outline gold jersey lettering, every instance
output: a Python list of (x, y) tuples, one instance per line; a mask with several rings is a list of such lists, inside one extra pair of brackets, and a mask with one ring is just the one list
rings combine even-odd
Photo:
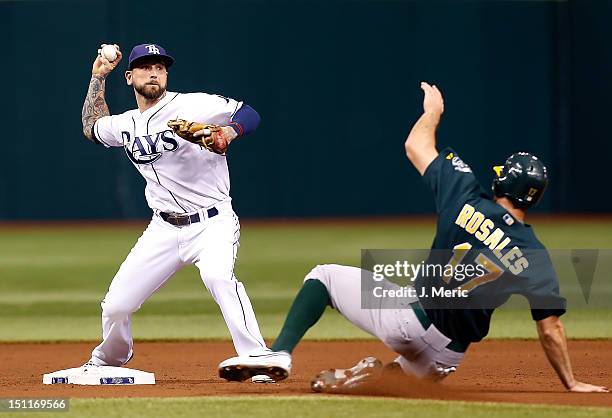
[(475, 212), (471, 219), (470, 220), (465, 227), (465, 230), (471, 234), (474, 234), (478, 228), (485, 219), (485, 216), (480, 212)]
[(502, 263), (506, 268), (510, 268), (510, 267), (515, 259), (522, 256), (523, 255), (521, 251), (518, 247), (515, 246), (504, 254), (500, 259)]
[(503, 249), (510, 243), (510, 238), (506, 237), (503, 242), (496, 246), (493, 252), (496, 256), (497, 258), (501, 259), (502, 256), (501, 251)]
[(462, 228), (465, 228), (466, 224), (473, 214), (474, 214), (475, 208), (468, 204), (465, 204), (459, 214), (455, 222), (458, 225)]
[(518, 275), (524, 271), (528, 266), (529, 268), (529, 263), (526, 257), (522, 257), (518, 258), (514, 264), (509, 269), (513, 274)]
[(499, 228), (495, 228), (497, 229), (482, 242), (492, 250), (494, 250), (500, 242), (503, 237), (504, 237), (504, 232)]
[(502, 251), (511, 244), (511, 239), (505, 235), (504, 231), (500, 228), (495, 228), (495, 224), (491, 219), (486, 218), (484, 214), (476, 210), (473, 206), (466, 203), (460, 211), (454, 223), (464, 229), (469, 233), (473, 235), (493, 252), (493, 253), (509, 271), (516, 275), (520, 274), (525, 269), (529, 266), (529, 262), (520, 249), (515, 246), (503, 254)]
[(475, 234), (476, 238), (480, 240), (481, 241), (485, 241), (486, 238), (490, 235), (491, 231), (491, 229), (494, 227), (494, 223), (488, 218), (484, 220), (480, 226), (480, 230)]

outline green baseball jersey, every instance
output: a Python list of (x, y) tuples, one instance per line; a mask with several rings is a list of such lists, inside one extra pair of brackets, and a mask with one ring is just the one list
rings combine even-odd
[(557, 277), (546, 249), (536, 237), (531, 226), (520, 222), (501, 206), (495, 203), (481, 187), (471, 170), (451, 148), (445, 148), (426, 170), (422, 178), (434, 193), (438, 217), (436, 234), (427, 263), (428, 266), (444, 266), (432, 274), (422, 274), (414, 281), (420, 301), (432, 323), (448, 337), (465, 345), (481, 340), (487, 335), (493, 310), (505, 303), (513, 294), (523, 295), (529, 302), (533, 320), (540, 320), (552, 315), (561, 316), (565, 311), (566, 300), (560, 296)]

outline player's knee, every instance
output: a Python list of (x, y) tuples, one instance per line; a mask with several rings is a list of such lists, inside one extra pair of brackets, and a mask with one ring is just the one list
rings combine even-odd
[(110, 302), (102, 302), (102, 315), (105, 317), (120, 320), (130, 315), (137, 310), (138, 310), (139, 306), (136, 306), (127, 302), (124, 303), (112, 301)]
[(218, 286), (223, 286), (229, 284), (230, 282), (233, 286), (235, 281), (233, 273), (230, 271), (212, 269), (208, 269), (208, 270), (201, 272), (201, 277), (204, 283), (209, 290), (211, 290)]
[(204, 271), (200, 272), (200, 275), (205, 284), (208, 286), (209, 283), (213, 283), (229, 282), (233, 281), (234, 275), (232, 271), (228, 271), (223, 269), (214, 269), (209, 268)]
[(321, 282), (329, 291), (330, 287), (330, 283), (333, 277), (330, 273), (327, 265), (317, 265), (305, 276), (304, 281), (305, 282), (309, 280), (317, 280)]

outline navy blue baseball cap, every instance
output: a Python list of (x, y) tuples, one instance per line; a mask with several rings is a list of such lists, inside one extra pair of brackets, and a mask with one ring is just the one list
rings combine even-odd
[(139, 60), (139, 59), (152, 56), (161, 58), (165, 65), (168, 69), (174, 62), (174, 58), (167, 54), (165, 49), (159, 45), (155, 44), (141, 44), (135, 46), (132, 50), (129, 56), (128, 69), (131, 70), (133, 69), (135, 61)]

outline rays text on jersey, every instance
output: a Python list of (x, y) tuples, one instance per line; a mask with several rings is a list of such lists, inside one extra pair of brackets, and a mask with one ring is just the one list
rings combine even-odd
[(121, 132), (126, 153), (132, 162), (136, 164), (151, 164), (156, 161), (162, 156), (164, 151), (171, 152), (177, 150), (179, 146), (172, 130), (166, 130), (150, 135), (135, 136), (133, 138), (130, 133), (126, 131)]

